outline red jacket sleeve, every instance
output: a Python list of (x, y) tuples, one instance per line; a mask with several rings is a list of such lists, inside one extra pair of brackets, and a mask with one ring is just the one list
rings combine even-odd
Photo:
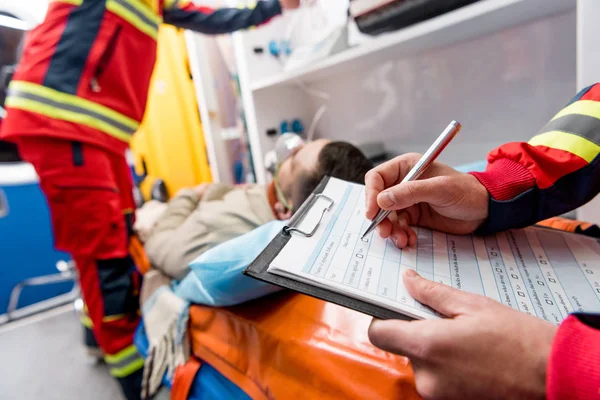
[(554, 340), (547, 368), (547, 400), (553, 400), (569, 399), (573, 400), (596, 399), (600, 397), (600, 314), (575, 314), (568, 317), (560, 326)]
[(208, 34), (219, 34), (228, 33), (260, 25), (265, 23), (282, 12), (281, 6), (278, 0), (271, 0), (259, 1), (254, 8), (225, 8), (213, 9), (209, 7), (196, 5), (187, 0), (165, 0), (164, 5), (164, 13), (163, 18), (164, 22), (178, 27)]
[(478, 233), (489, 233), (531, 225), (537, 222), (572, 210), (591, 200), (600, 190), (600, 108), (600, 83), (584, 89), (535, 136), (527, 143), (508, 143), (491, 152), (488, 156), (488, 165), (485, 172), (476, 172), (472, 173), (488, 190), (491, 195), (489, 217)]

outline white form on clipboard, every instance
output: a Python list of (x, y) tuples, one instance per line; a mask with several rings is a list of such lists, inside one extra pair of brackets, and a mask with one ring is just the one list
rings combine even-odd
[[(292, 231), (290, 239), (269, 265), (268, 272), (335, 292), (415, 318), (439, 318), (437, 314), (414, 300), (407, 292), (402, 283), (402, 274), (410, 267), (426, 278), (463, 290), (489, 297), (515, 309), (546, 320), (557, 325), (571, 312), (600, 312), (600, 245), (595, 238), (536, 227), (507, 231), (492, 236), (452, 235), (417, 227), (418, 240), (416, 246), (400, 250), (390, 241), (382, 239), (374, 232), (361, 240), (360, 236), (370, 222), (365, 217), (365, 203), (364, 186), (330, 178), (320, 197), (314, 199), (311, 208)], [(303, 233), (313, 233), (309, 238)]]

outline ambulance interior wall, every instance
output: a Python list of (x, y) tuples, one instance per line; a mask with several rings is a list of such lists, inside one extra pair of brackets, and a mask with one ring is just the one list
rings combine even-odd
[[(490, 150), (506, 142), (528, 140), (576, 93), (576, 12), (571, 11), (511, 28), (489, 35), (401, 58), (389, 51), (384, 62), (379, 55), (376, 63), (362, 62), (358, 68), (347, 68), (307, 84), (330, 95), (327, 110), (317, 127), (317, 136), (360, 143), (382, 140), (391, 155), (414, 151), (423, 153), (451, 120), (455, 119), (463, 124), (463, 130), (439, 160), (455, 165), (482, 160)], [(273, 140), (266, 137), (265, 131), (278, 120), (294, 115), (301, 117), (307, 130), (312, 117), (323, 103), (318, 97), (309, 95), (295, 84), (262, 89), (253, 92), (259, 137), (263, 153), (273, 148)], [(260, 63), (263, 70), (259, 71), (249, 62), (250, 76), (264, 75), (277, 68), (274, 60)]]
[[(360, 142), (372, 140), (382, 140), (390, 151), (398, 154), (411, 151), (424, 152), (451, 120), (455, 119), (463, 124), (463, 130), (439, 159), (453, 165), (477, 161), (484, 158), (489, 150), (509, 141), (526, 141), (543, 127), (549, 119), (573, 97), (576, 91), (576, 17), (573, 11), (465, 42), (398, 60), (392, 59), (382, 64), (354, 71), (336, 79), (328, 79), (312, 84), (331, 96), (327, 111), (319, 125), (319, 133), (326, 137)], [(312, 101), (311, 105), (314, 113), (321, 104)]]

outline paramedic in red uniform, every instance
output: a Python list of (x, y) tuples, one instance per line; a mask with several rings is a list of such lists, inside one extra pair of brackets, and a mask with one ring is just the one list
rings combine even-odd
[(208, 34), (226, 33), (262, 24), (281, 13), (283, 8), (297, 8), (299, 0), (262, 0), (252, 8), (230, 8), (214, 9), (194, 5), (188, 0), (57, 0), (50, 3), (45, 21), (26, 35), (23, 56), (10, 85), (6, 104), (8, 115), (2, 126), (1, 139), (17, 143), (23, 159), (34, 165), (51, 211), (56, 248), (71, 253), (79, 271), (82, 291), (96, 339), (103, 351), (111, 374), (116, 377), (128, 399), (139, 398), (143, 361), (131, 342), (139, 320), (137, 290), (139, 283), (132, 261), (128, 254), (128, 239), (132, 223), (134, 206), (130, 173), (124, 154), (131, 137), (140, 125), (146, 105), (148, 87), (155, 62), (158, 27), (161, 22)]
[[(412, 362), (417, 390), (426, 399), (560, 399), (579, 400), (600, 398), (600, 313), (580, 312), (572, 313), (558, 326), (503, 305), (491, 299), (427, 280), (412, 272), (404, 276), (404, 282), (411, 296), (450, 318), (435, 320), (406, 322), (397, 320), (373, 321), (369, 333), (371, 341), (377, 346), (392, 352), (408, 356)], [(434, 163), (419, 181), (398, 184), (420, 157), (413, 154), (403, 155), (370, 171), (366, 176), (367, 218), (373, 218), (379, 207), (396, 211), (379, 229), (382, 237), (390, 237), (399, 248), (416, 242), (416, 235), (409, 226), (417, 225), (456, 234), (472, 233), (491, 234), (509, 229), (525, 227), (572, 210), (592, 200), (600, 191), (600, 83), (581, 90), (530, 142), (508, 143), (491, 152), (485, 172), (464, 174), (440, 163)]]

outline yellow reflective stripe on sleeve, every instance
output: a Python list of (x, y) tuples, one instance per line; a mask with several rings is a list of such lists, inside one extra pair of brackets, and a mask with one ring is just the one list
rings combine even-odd
[(568, 133), (560, 131), (549, 131), (533, 137), (529, 142), (530, 145), (535, 146), (544, 146), (569, 152), (580, 157), (590, 163), (600, 152), (600, 146), (587, 139), (575, 134)]
[(156, 40), (158, 35), (158, 27), (161, 22), (161, 17), (147, 6), (135, 0), (107, 0), (106, 6), (108, 10), (118, 15), (144, 33)]
[(144, 358), (138, 357), (133, 361), (122, 367), (116, 368), (108, 368), (111, 375), (117, 378), (123, 378), (130, 375), (135, 372), (144, 367)]
[(102, 131), (123, 141), (129, 141), (132, 134), (140, 127), (138, 122), (109, 108), (79, 97), (61, 92), (39, 85), (28, 82), (14, 81), (10, 83), (6, 106), (38, 113), (53, 118), (81, 124)]
[(77, 6), (80, 6), (83, 2), (83, 0), (50, 0), (51, 3), (55, 2), (56, 3), (65, 3)]
[(118, 363), (123, 360), (132, 355), (137, 354), (137, 350), (135, 346), (133, 344), (118, 352), (118, 353), (110, 355), (108, 353), (105, 357), (105, 360), (107, 363), (114, 364)]
[(600, 103), (595, 101), (585, 100), (579, 100), (569, 105), (555, 115), (553, 119), (546, 124), (535, 137), (530, 140), (529, 144), (534, 145), (540, 145), (569, 152), (589, 162), (596, 158), (600, 151)]
[(555, 120), (564, 116), (567, 115), (575, 114), (588, 116), (600, 119), (600, 102), (591, 100), (579, 100), (569, 105), (562, 110), (551, 119)]

